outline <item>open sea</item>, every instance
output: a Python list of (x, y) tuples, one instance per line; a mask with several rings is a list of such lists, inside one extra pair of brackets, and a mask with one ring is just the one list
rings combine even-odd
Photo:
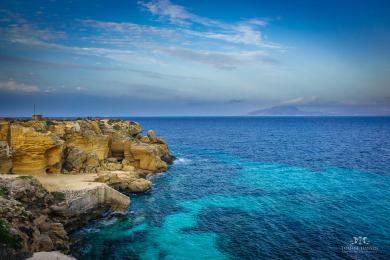
[(132, 202), (126, 215), (121, 217), (108, 216), (72, 234), (73, 245), (70, 252), (79, 259), (270, 259), (390, 259), (390, 117), (166, 117), (162, 118), (127, 118), (140, 122), (144, 130), (153, 129), (167, 140), (172, 152), (178, 158), (167, 172), (153, 177), (153, 188), (144, 195), (131, 195)]

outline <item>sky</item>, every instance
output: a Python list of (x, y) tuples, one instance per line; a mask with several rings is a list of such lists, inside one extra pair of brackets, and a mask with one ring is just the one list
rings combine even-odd
[(140, 0), (96, 1), (78, 0), (62, 1), (50, 0), (38, 1), (0, 0), (0, 116), (30, 116), (33, 112), (33, 105), (36, 104), (37, 112), (46, 116), (179, 116), (244, 115), (256, 110), (277, 106), (293, 106), (306, 111), (313, 111), (331, 115), (390, 115), (390, 2), (385, 0), (355, 1), (330, 1), (231, 0), (227, 1), (209, 0)]

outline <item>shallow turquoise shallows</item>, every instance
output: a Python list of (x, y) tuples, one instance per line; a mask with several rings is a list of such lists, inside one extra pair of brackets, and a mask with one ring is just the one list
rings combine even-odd
[(390, 259), (390, 118), (356, 117), (272, 117), (268, 118), (248, 117), (227, 117), (187, 118), (174, 117), (170, 118), (128, 118), (140, 122), (145, 130), (153, 129), (167, 140), (172, 151), (178, 158), (166, 173), (153, 177), (153, 188), (147, 194), (131, 195), (132, 203), (126, 216), (122, 217), (109, 216), (93, 223), (72, 235), (72, 254), (80, 259), (308, 259)]

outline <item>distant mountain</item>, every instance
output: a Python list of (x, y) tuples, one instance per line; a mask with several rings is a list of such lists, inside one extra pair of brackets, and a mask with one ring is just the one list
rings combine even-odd
[(271, 116), (312, 116), (323, 115), (322, 113), (318, 112), (304, 111), (299, 108), (295, 106), (289, 105), (284, 105), (280, 106), (275, 106), (263, 109), (253, 111), (248, 113), (248, 115), (252, 115)]

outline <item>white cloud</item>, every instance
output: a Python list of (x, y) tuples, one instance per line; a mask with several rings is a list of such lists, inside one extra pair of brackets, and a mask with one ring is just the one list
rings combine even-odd
[(318, 100), (319, 102), (319, 98), (315, 96), (310, 96), (312, 97), (298, 97), (286, 100), (281, 102), (280, 104), (285, 105), (305, 105), (317, 102)]
[(172, 23), (180, 25), (189, 25), (192, 23), (196, 23), (207, 26), (222, 26), (224, 23), (204, 17), (198, 16), (188, 11), (182, 6), (173, 4), (168, 0), (157, 0), (153, 1), (148, 1), (150, 2), (142, 1), (137, 2), (148, 11), (154, 15), (158, 16), (163, 19), (168, 19)]
[(269, 23), (265, 20), (255, 18), (242, 21), (238, 23), (231, 24), (222, 22), (218, 20), (208, 18), (196, 15), (188, 11), (182, 6), (176, 5), (167, 0), (156, 0), (148, 2), (140, 1), (138, 3), (152, 14), (157, 16), (162, 19), (166, 19), (179, 26), (183, 26), (188, 27), (193, 24), (203, 25), (207, 30), (201, 31), (196, 31), (187, 29), (183, 31), (193, 35), (214, 39), (222, 40), (230, 43), (250, 45), (275, 48), (278, 45), (264, 43), (261, 31), (259, 31), (259, 27), (264, 27)]
[(41, 90), (36, 86), (34, 85), (30, 85), (22, 83), (17, 82), (13, 80), (10, 80), (6, 81), (0, 82), (0, 90), (6, 91), (21, 92), (37, 92)]
[[(137, 2), (149, 12), (163, 20), (167, 20), (177, 26), (172, 27), (162, 23), (157, 26), (145, 25), (128, 22), (119, 22), (90, 20), (78, 20), (71, 26), (78, 26), (81, 32), (87, 30), (93, 33), (78, 35), (67, 34), (47, 28), (42, 28), (19, 17), (15, 22), (0, 29), (6, 39), (11, 42), (33, 47), (52, 50), (80, 55), (90, 55), (107, 58), (124, 64), (133, 63), (162, 64), (166, 61), (159, 56), (162, 53), (188, 60), (208, 64), (221, 69), (233, 69), (240, 65), (248, 63), (270, 61), (270, 56), (272, 49), (279, 48), (277, 44), (264, 42), (262, 33), (259, 29), (267, 25), (266, 21), (257, 18), (245, 20), (230, 24), (193, 14), (182, 6), (174, 4), (167, 0), (146, 1)], [(69, 38), (66, 43), (61, 40)], [(196, 27), (191, 26), (194, 24), (201, 25)], [(78, 37), (74, 42), (72, 37)], [(77, 45), (70, 43), (76, 42)]]
[(231, 52), (223, 52), (195, 51), (190, 49), (182, 48), (162, 48), (158, 50), (173, 56), (188, 60), (200, 62), (206, 64), (208, 64), (220, 69), (235, 69), (238, 65), (247, 63), (260, 62), (264, 62), (268, 60), (267, 56), (264, 52), (260, 51)]

